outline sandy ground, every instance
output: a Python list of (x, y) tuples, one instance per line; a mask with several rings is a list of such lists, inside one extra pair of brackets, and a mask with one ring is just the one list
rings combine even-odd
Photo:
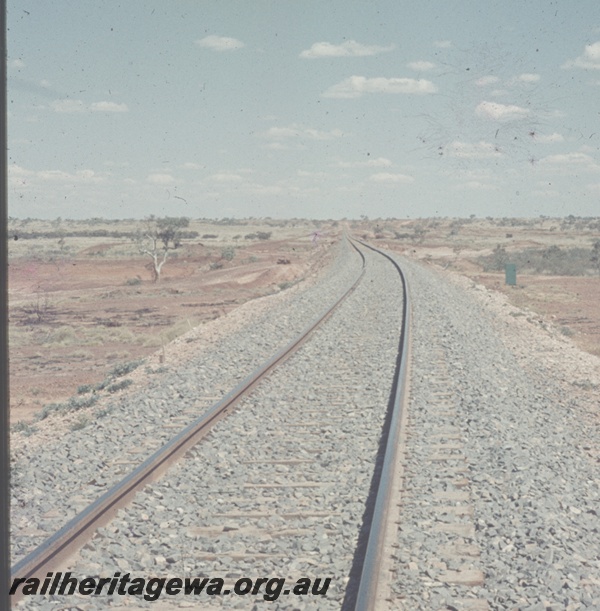
[(200, 244), (187, 246), (185, 256), (168, 262), (158, 283), (151, 282), (145, 259), (115, 258), (111, 259), (91, 258), (88, 253), (113, 248), (112, 244), (97, 244), (72, 256), (51, 262), (22, 257), (12, 258), (9, 268), (10, 361), (11, 375), (11, 422), (28, 421), (47, 403), (63, 401), (76, 394), (78, 386), (99, 383), (115, 365), (147, 357), (157, 351), (161, 352), (173, 339), (194, 328), (221, 317), (247, 302), (264, 296), (284, 292), (309, 277), (325, 263), (333, 238), (315, 245), (305, 232), (296, 231), (297, 237), (284, 240), (267, 240), (245, 244), (237, 249), (232, 261), (223, 260), (216, 251)]

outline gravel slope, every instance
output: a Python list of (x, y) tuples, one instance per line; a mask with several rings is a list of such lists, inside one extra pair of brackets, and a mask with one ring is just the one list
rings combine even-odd
[[(587, 397), (575, 395), (573, 386), (564, 382), (564, 371), (573, 367), (573, 352), (546, 330), (524, 328), (519, 316), (509, 316), (507, 310), (516, 311), (467, 281), (448, 282), (442, 274), (405, 260), (401, 262), (408, 275), (413, 304), (413, 369), (406, 487), (410, 492), (403, 504), (398, 542), (402, 550), (395, 590), (409, 610), (446, 608), (459, 598), (466, 609), (468, 600), (486, 600), (490, 609), (540, 611), (548, 609), (600, 609), (600, 471), (598, 457), (598, 404), (594, 413)], [(423, 443), (432, 427), (444, 426), (446, 431), (460, 431), (459, 436), (448, 435), (444, 442), (455, 442), (466, 468), (449, 480), (437, 475), (434, 463), (428, 463), (433, 448)], [(443, 488), (445, 496), (468, 494), (468, 500), (446, 503), (472, 511), (472, 518), (435, 514), (434, 498)], [(481, 568), (484, 583), (461, 585), (449, 583), (448, 570)], [(432, 392), (438, 378), (446, 374), (450, 377), (445, 389), (448, 412), (440, 412)], [(478, 546), (480, 556), (443, 552), (449, 546)], [(451, 520), (475, 527), (471, 537), (467, 528), (452, 534), (440, 523)], [(598, 375), (598, 359), (584, 358), (587, 369), (579, 374), (586, 379)], [(548, 359), (549, 344), (557, 343), (552, 358)]]

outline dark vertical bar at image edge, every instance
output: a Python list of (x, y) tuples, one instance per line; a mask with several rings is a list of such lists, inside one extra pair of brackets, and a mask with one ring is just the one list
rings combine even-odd
[(0, 44), (1, 54), (0, 79), (2, 83), (2, 94), (0, 98), (0, 118), (2, 122), (0, 130), (2, 140), (0, 158), (0, 305), (0, 313), (2, 317), (0, 324), (0, 433), (2, 440), (0, 447), (0, 580), (0, 609), (10, 609), (9, 588), (10, 564), (10, 540), (9, 519), (10, 497), (9, 416), (9, 392), (8, 333), (8, 269), (7, 224), (8, 220), (7, 181), (7, 100), (6, 67), (7, 57), (6, 0), (0, 0)]

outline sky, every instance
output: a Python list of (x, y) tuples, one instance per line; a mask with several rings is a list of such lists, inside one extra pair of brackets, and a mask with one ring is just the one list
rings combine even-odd
[(196, 218), (251, 217), (336, 219), (351, 218), (487, 217), (600, 216), (600, 3), (596, 0), (403, 0), (252, 0), (114, 0), (33, 2), (8, 0), (8, 142), (9, 216), (20, 218), (142, 218), (150, 214)]

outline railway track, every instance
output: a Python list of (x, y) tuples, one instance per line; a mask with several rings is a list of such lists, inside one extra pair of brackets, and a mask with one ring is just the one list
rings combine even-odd
[[(311, 573), (328, 593), (314, 608), (371, 608), (381, 595), (385, 536), (393, 493), (390, 484), (396, 464), (407, 363), (409, 305), (404, 277), (395, 262), (370, 247), (353, 245), (363, 261), (360, 275), (348, 290), (295, 340), (271, 358), (198, 419), (193, 422), (54, 535), (13, 567), (12, 576), (24, 579), (71, 567), (75, 574), (90, 566), (99, 577), (115, 571), (148, 574), (222, 575), (225, 589), (231, 590), (237, 577), (251, 574), (272, 575), (296, 581)], [(167, 533), (167, 543), (150, 542), (145, 549), (141, 540), (159, 532)], [(293, 609), (299, 602), (292, 597), (286, 601)], [(194, 507), (193, 521), (185, 507)], [(169, 478), (157, 478), (169, 468)]]

